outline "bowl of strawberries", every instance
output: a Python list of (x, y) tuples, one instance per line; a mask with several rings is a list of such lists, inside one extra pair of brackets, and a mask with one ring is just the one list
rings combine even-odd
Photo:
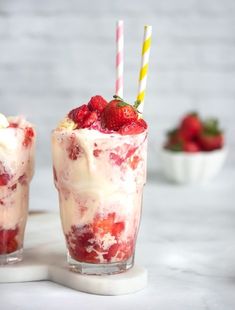
[(198, 114), (193, 112), (185, 115), (181, 120), (177, 127), (167, 132), (167, 138), (162, 151), (162, 162), (165, 175), (168, 179), (177, 183), (187, 184), (190, 183), (202, 183), (210, 180), (216, 176), (221, 169), (226, 158), (227, 151), (224, 145), (224, 134), (220, 127), (217, 119), (212, 118), (204, 120), (201, 119)]

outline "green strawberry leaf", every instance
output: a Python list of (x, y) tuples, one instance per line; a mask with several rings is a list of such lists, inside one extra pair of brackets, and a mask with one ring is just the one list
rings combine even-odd
[(222, 131), (219, 127), (219, 123), (217, 119), (213, 118), (210, 118), (203, 122), (203, 134), (208, 135), (214, 136), (218, 135), (222, 133)]
[(173, 144), (172, 144), (168, 146), (167, 147), (168, 150), (175, 152), (181, 152), (183, 151), (183, 147), (182, 143), (178, 142)]

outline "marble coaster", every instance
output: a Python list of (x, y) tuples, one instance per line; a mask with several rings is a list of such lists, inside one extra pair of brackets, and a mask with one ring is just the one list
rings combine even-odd
[(120, 295), (133, 293), (147, 287), (147, 271), (144, 267), (136, 266), (123, 273), (112, 275), (101, 276), (89, 275), (83, 275), (70, 271), (66, 263), (66, 259), (65, 255), (66, 251), (64, 247), (61, 243), (54, 243), (53, 245), (39, 246), (38, 247), (24, 250), (24, 258), (22, 262), (11, 265), (4, 266), (0, 266), (0, 283), (35, 281), (44, 280), (48, 280), (76, 290), (93, 294), (104, 295)]

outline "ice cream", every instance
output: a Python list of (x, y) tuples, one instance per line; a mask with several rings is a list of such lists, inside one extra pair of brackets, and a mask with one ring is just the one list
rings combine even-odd
[(32, 179), (34, 167), (34, 142), (35, 132), (31, 124), (22, 117), (11, 117), (7, 118), (0, 113), (0, 263), (7, 263), (7, 255), (21, 249), (23, 245), (23, 239), (25, 226), (27, 217), (28, 205), (28, 201), (29, 183)]
[[(114, 102), (109, 119), (108, 116), (109, 104), (102, 97), (98, 96), (92, 98), (88, 104), (76, 109), (72, 110), (52, 133), (52, 145), (54, 176), (55, 185), (58, 190), (62, 223), (70, 258), (80, 263), (104, 264), (124, 262), (133, 260), (136, 238), (140, 221), (142, 197), (142, 190), (146, 180), (147, 125), (139, 116), (136, 109), (120, 100), (116, 100), (125, 112), (118, 111), (118, 117), (114, 115)], [(125, 123), (124, 114), (131, 118)]]

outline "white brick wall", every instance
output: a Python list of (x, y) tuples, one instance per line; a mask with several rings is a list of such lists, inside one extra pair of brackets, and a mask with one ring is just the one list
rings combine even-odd
[(50, 131), (69, 109), (84, 102), (92, 95), (100, 93), (107, 97), (111, 97), (114, 91), (114, 57), (115, 53), (114, 32), (116, 19), (121, 18), (125, 20), (125, 94), (127, 99), (134, 101), (136, 94), (143, 26), (146, 22), (153, 25), (153, 41), (145, 111), (146, 117), (150, 124), (150, 142), (149, 169), (155, 169), (159, 163), (157, 151), (162, 143), (164, 131), (175, 122), (182, 113), (191, 110), (197, 110), (206, 116), (210, 115), (219, 116), (226, 131), (228, 144), (231, 150), (229, 162), (235, 164), (235, 0), (147, 0), (143, 1), (131, 0), (102, 0), (98, 1), (66, 0), (0, 0), (0, 111), (7, 114), (25, 114), (37, 125), (38, 134), (38, 165), (50, 165), (50, 148), (49, 135)]

